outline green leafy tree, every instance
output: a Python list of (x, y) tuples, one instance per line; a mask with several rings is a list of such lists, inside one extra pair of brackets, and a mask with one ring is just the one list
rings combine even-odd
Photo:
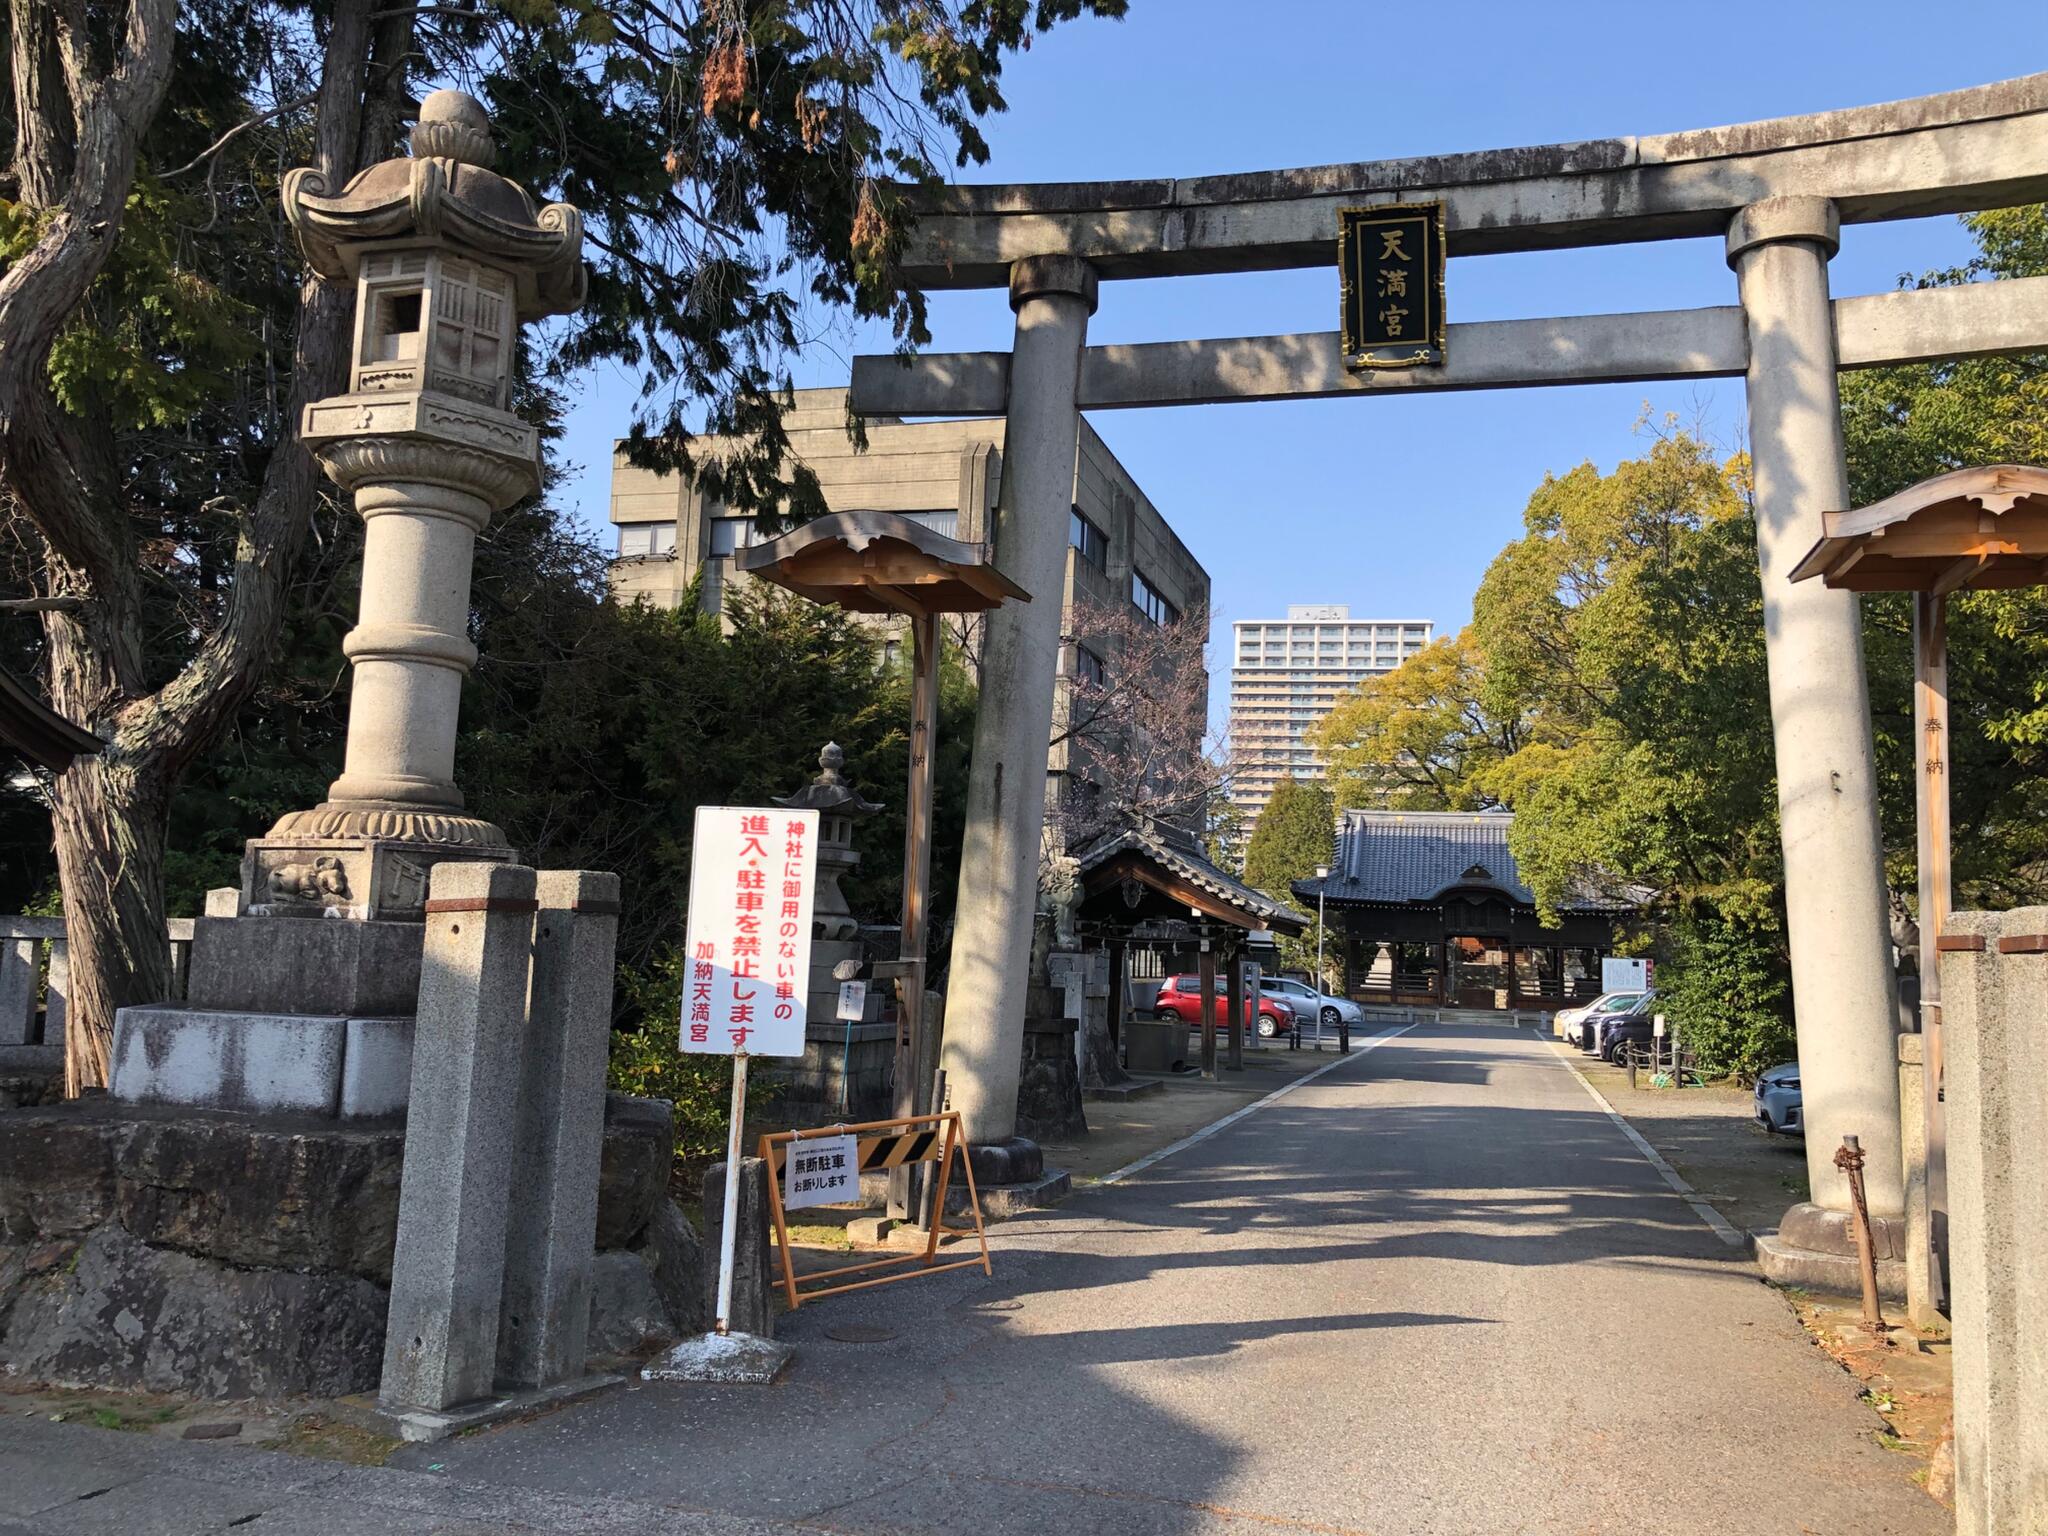
[(1254, 826), (1245, 852), (1245, 878), (1250, 885), (1290, 904), (1297, 904), (1290, 890), (1292, 881), (1311, 879), (1317, 867), (1330, 865), (1333, 855), (1335, 814), (1330, 793), (1323, 785), (1288, 777), (1279, 782)]
[[(333, 498), (291, 432), (305, 404), (344, 387), (353, 293), (306, 275), (275, 207), (282, 170), (311, 164), (331, 188), (398, 150), (409, 100), (434, 84), (475, 83), (497, 122), (502, 172), (584, 212), (591, 279), (585, 311), (546, 331), (524, 366), (529, 384), (606, 360), (641, 373), (644, 388), (627, 435), (641, 460), (693, 470), (714, 495), (772, 518), (803, 518), (823, 508), (815, 478), (789, 458), (780, 420), (784, 359), (835, 309), (888, 319), (906, 349), (925, 339), (923, 299), (897, 276), (905, 193), (987, 153), (977, 122), (1002, 106), (1001, 69), (1034, 33), (1083, 14), (1121, 16), (1126, 0), (695, 0), (665, 7), (578, 0), (422, 5), (410, 0), (110, 0), (7, 0), (12, 82), (0, 135), (10, 153), (0, 188), (0, 489), (16, 539), (0, 552), (7, 586), (67, 600), (43, 616), (38, 656), (53, 705), (109, 742), (47, 785), (72, 944), (71, 1085), (103, 1082), (114, 1010), (167, 993), (164, 887), (175, 791), (265, 688)], [(691, 425), (740, 446), (697, 464)], [(546, 390), (528, 389), (522, 407), (545, 428), (560, 410)]]
[[(1331, 793), (1323, 784), (1298, 780), (1290, 776), (1279, 781), (1245, 845), (1244, 876), (1247, 883), (1299, 911), (1310, 911), (1291, 891), (1292, 881), (1312, 879), (1317, 868), (1333, 864), (1335, 815)], [(1306, 938), (1279, 938), (1282, 966), (1311, 973), (1316, 970), (1317, 941), (1312, 929)], [(1330, 977), (1325, 973), (1318, 985), (1330, 987)]]
[(1476, 638), (1469, 630), (1418, 651), (1393, 671), (1364, 679), (1306, 734), (1329, 767), (1337, 804), (1408, 809), (1483, 809), (1497, 803), (1486, 786), (1486, 772), (1522, 744), (1525, 723), (1515, 715), (1496, 716), (1486, 699), (1486, 666)]

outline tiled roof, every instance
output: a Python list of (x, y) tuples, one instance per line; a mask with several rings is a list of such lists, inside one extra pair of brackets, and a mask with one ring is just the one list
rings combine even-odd
[(1258, 926), (1295, 934), (1307, 926), (1301, 915), (1262, 892), (1241, 883), (1210, 861), (1189, 838), (1168, 836), (1135, 826), (1106, 834), (1078, 854), (1078, 861), (1083, 875), (1125, 851), (1135, 851), (1250, 918)]
[[(1534, 894), (1522, 880), (1507, 839), (1514, 815), (1506, 811), (1440, 812), (1349, 810), (1342, 815), (1336, 869), (1321, 891), (1328, 900), (1390, 903), (1429, 902), (1455, 886), (1497, 889), (1516, 903), (1534, 905)], [(1565, 904), (1571, 909), (1612, 910), (1634, 904), (1629, 899), (1590, 892)], [(1308, 880), (1293, 883), (1297, 896), (1315, 900), (1319, 882)]]

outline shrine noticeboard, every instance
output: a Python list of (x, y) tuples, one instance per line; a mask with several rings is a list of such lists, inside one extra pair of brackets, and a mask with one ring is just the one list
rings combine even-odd
[(1353, 371), (1440, 365), (1445, 361), (1444, 275), (1446, 254), (1443, 203), (1434, 202), (1339, 209), (1338, 261), (1341, 286), (1342, 345), (1346, 367)]
[(808, 981), (817, 862), (818, 811), (701, 806), (696, 811), (679, 1044), (684, 1053), (801, 1056), (805, 1049)]

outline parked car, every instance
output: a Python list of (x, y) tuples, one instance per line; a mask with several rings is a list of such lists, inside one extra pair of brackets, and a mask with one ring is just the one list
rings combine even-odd
[(1755, 1112), (1758, 1122), (1769, 1133), (1803, 1136), (1803, 1102), (1798, 1062), (1792, 1062), (1773, 1067), (1758, 1075), (1754, 1089)]
[(1611, 1063), (1619, 1063), (1627, 1046), (1650, 1043), (1655, 1037), (1654, 1023), (1656, 1014), (1655, 993), (1644, 993), (1640, 1001), (1628, 1010), (1601, 1016), (1597, 1021), (1597, 1051), (1602, 1059)]
[[(1362, 1007), (1349, 999), (1321, 993), (1302, 982), (1288, 978), (1261, 975), (1260, 991), (1285, 1003), (1306, 1026), (1317, 1019), (1326, 1032), (1336, 1030), (1341, 1023), (1361, 1028), (1365, 1018)], [(1261, 1023), (1261, 1034), (1271, 1033)]]
[[(1183, 1022), (1194, 1025), (1201, 1021), (1201, 984), (1197, 974), (1168, 977), (1161, 987), (1153, 1008), (1155, 1018), (1163, 1022)], [(1280, 998), (1266, 996), (1262, 987), (1258, 1005), (1256, 1028), (1261, 1037), (1271, 1037), (1292, 1030), (1295, 1015), (1289, 1004)], [(1227, 987), (1219, 977), (1214, 991), (1214, 1017), (1219, 1028), (1227, 1028), (1229, 1023)]]
[(1597, 1022), (1589, 1035), (1588, 1022), (1627, 1011), (1654, 993), (1642, 991), (1618, 991), (1604, 994), (1589, 1003), (1576, 1008), (1559, 1010), (1556, 1031), (1568, 1044), (1590, 1050), (1597, 1042)]

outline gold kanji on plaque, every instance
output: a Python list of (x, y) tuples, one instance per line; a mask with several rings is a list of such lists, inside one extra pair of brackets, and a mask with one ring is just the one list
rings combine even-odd
[(1445, 360), (1444, 277), (1446, 252), (1442, 203), (1388, 205), (1340, 210), (1338, 257), (1342, 295), (1342, 344), (1346, 366), (1353, 371), (1442, 365)]

